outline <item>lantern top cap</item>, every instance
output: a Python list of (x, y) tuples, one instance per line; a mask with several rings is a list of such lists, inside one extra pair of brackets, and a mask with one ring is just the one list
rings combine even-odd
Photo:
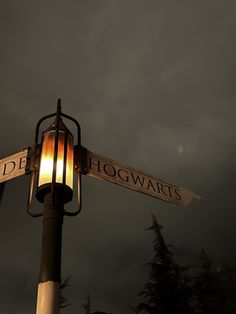
[(61, 117), (61, 101), (60, 97), (57, 101), (57, 110), (55, 119), (51, 125), (44, 131), (44, 134), (53, 131), (57, 131), (55, 130), (59, 129), (57, 130), (65, 133), (68, 133), (72, 136), (71, 132), (69, 130), (64, 123)]
[(39, 141), (38, 143), (40, 129), (42, 122), (49, 118), (56, 117), (55, 121), (51, 124), (47, 130), (43, 131), (43, 134), (50, 131), (56, 131), (56, 132), (60, 131), (69, 133), (73, 138), (73, 136), (71, 132), (70, 132), (63, 122), (61, 117), (62, 117), (71, 121), (76, 125), (77, 129), (77, 144), (81, 146), (81, 139), (80, 126), (77, 120), (70, 116), (66, 114), (62, 113), (61, 108), (61, 98), (57, 99), (57, 109), (56, 113), (50, 114), (43, 117), (37, 122), (35, 133), (35, 146), (39, 145)]
[[(69, 133), (71, 135), (72, 135), (70, 131), (66, 126), (63, 121), (61, 117), (60, 116), (58, 123), (58, 128), (59, 132), (62, 131), (60, 132)], [(43, 132), (44, 134), (52, 131), (56, 131), (57, 127), (57, 117), (50, 126)]]

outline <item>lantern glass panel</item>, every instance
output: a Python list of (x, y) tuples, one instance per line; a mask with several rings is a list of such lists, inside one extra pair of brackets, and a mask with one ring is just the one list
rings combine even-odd
[[(70, 134), (60, 131), (59, 130), (58, 143), (57, 157), (56, 166), (56, 183), (61, 183), (61, 185), (64, 181), (66, 185), (73, 189), (73, 167), (74, 169), (73, 163), (74, 155), (73, 138)], [(54, 152), (55, 139), (56, 131), (50, 131), (44, 135), (43, 139), (41, 157), (39, 175), (38, 187), (39, 187), (45, 184), (52, 183), (53, 174)], [(65, 151), (65, 136), (67, 136), (66, 164), (64, 163)], [(66, 165), (66, 171), (64, 171), (64, 165)], [(65, 180), (62, 179), (65, 174)]]
[(49, 132), (44, 135), (42, 147), (40, 164), (39, 179), (38, 186), (45, 185), (43, 184), (51, 183), (52, 181), (53, 166), (54, 156), (55, 132)]
[(70, 135), (68, 135), (67, 144), (67, 154), (66, 171), (66, 185), (67, 185), (73, 189), (73, 175), (74, 163), (73, 165), (74, 158), (74, 154), (73, 137)]
[(64, 146), (65, 134), (61, 132), (59, 132), (58, 147), (57, 159), (56, 174), (56, 182), (59, 183), (63, 183), (63, 177), (64, 159)]

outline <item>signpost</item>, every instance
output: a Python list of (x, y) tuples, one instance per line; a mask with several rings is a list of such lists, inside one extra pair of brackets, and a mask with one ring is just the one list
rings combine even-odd
[(26, 172), (26, 165), (27, 159), (28, 149), (25, 149), (20, 152), (13, 155), (0, 160), (0, 183), (7, 181), (14, 178), (25, 174)]
[[(40, 271), (38, 290), (36, 314), (59, 314), (60, 285), (61, 275), (61, 257), (62, 225), (64, 216), (73, 216), (78, 215), (81, 209), (81, 191), (80, 186), (81, 174), (91, 176), (162, 200), (166, 202), (181, 206), (187, 206), (194, 197), (200, 199), (198, 195), (178, 185), (166, 181), (131, 167), (91, 152), (81, 145), (80, 125), (75, 119), (61, 112), (61, 102), (59, 98), (57, 108), (57, 112), (46, 116), (40, 119), (36, 125), (35, 140), (33, 148), (25, 149), (18, 153), (0, 160), (0, 196), (2, 196), (5, 184), (9, 180), (27, 174), (31, 175), (29, 189), (27, 209), (29, 214), (33, 217), (43, 216), (43, 229)], [(78, 209), (73, 212), (68, 212), (63, 206), (72, 200), (73, 196), (73, 179), (74, 171), (77, 175), (78, 179)], [(33, 213), (31, 209), (32, 197), (34, 189), (34, 183), (37, 178), (37, 184), (36, 197), (39, 202), (44, 204), (43, 212)], [(71, 121), (77, 126), (77, 131), (76, 144), (74, 144), (74, 137), (62, 120), (62, 117)], [(38, 141), (40, 126), (43, 121), (55, 117), (54, 122), (42, 133), (41, 142)]]
[[(194, 198), (201, 199), (197, 194), (178, 185), (165, 181), (162, 179), (148, 174), (142, 171), (123, 164), (91, 152), (85, 149), (86, 153), (85, 155), (86, 161), (84, 169), (81, 169), (83, 174), (100, 179), (104, 180), (111, 183), (151, 196), (173, 204), (181, 206), (187, 206)], [(25, 149), (20, 152), (6, 158), (0, 160), (0, 183), (4, 182), (19, 176), (26, 174), (27, 155), (28, 155), (30, 149)]]
[(198, 195), (184, 188), (172, 183), (163, 180), (157, 177), (153, 176), (141, 171), (123, 164), (109, 159), (93, 153), (89, 151), (87, 153), (87, 161), (86, 174), (93, 177), (105, 180), (112, 183), (116, 184), (141, 193), (160, 199), (167, 202), (182, 206), (186, 206), (194, 198), (199, 198)]

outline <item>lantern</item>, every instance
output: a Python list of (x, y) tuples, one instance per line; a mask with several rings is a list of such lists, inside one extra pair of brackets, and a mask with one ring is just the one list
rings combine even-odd
[(36, 195), (37, 199), (41, 202), (43, 202), (45, 193), (50, 192), (52, 183), (57, 191), (63, 195), (63, 203), (69, 202), (72, 198), (73, 194), (73, 181), (74, 159), (74, 152), (73, 137), (72, 135), (60, 118), (58, 122), (58, 127), (55, 119), (54, 123), (43, 133), (41, 147), (40, 163), (38, 179), (38, 187)]
[[(78, 196), (79, 210), (72, 212), (68, 212), (64, 211), (65, 214), (72, 216), (79, 213), (81, 206), (80, 179), (80, 174), (78, 162), (79, 158), (73, 154), (76, 149), (77, 155), (81, 147), (80, 138), (80, 127), (77, 121), (73, 118), (61, 112), (61, 107), (60, 100), (58, 100), (57, 112), (53, 114), (44, 117), (40, 119), (36, 127), (36, 132), (34, 149), (32, 150), (31, 165), (31, 180), (29, 189), (28, 204), (28, 211), (31, 216), (38, 216), (42, 214), (32, 214), (31, 208), (33, 189), (35, 178), (37, 175), (37, 184), (36, 197), (39, 202), (44, 203), (44, 198), (46, 194), (51, 193), (53, 202), (55, 195), (60, 198), (60, 202), (64, 204), (72, 200), (73, 194), (73, 177), (74, 169), (76, 169), (78, 177)], [(76, 124), (78, 132), (77, 145), (74, 145), (74, 141), (73, 136), (62, 120), (62, 116), (72, 121)], [(41, 123), (45, 120), (54, 116), (56, 116), (54, 121), (42, 134), (41, 144), (38, 143), (38, 136)]]

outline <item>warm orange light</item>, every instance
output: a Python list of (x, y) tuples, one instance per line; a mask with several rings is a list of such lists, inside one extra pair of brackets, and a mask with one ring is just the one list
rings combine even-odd
[(74, 145), (72, 136), (69, 135), (68, 137), (67, 144), (67, 155), (66, 172), (66, 185), (70, 186), (72, 189), (73, 185), (73, 178), (74, 160)]
[(53, 164), (54, 148), (55, 136), (55, 132), (49, 132), (44, 135), (44, 137), (42, 147), (41, 157), (40, 164), (39, 179), (38, 186), (52, 182)]
[[(69, 134), (59, 130), (58, 147), (57, 151), (56, 170), (56, 178), (55, 183), (63, 183), (73, 189), (73, 150), (74, 152), (73, 145), (73, 137)], [(54, 156), (54, 152), (55, 138), (56, 133), (53, 129), (53, 131), (46, 132), (43, 139), (42, 147), (40, 164), (39, 175), (38, 187), (43, 185), (52, 183), (53, 175)], [(66, 150), (65, 143), (65, 136), (67, 136), (67, 148)], [(64, 158), (66, 158), (66, 162), (64, 162)]]

